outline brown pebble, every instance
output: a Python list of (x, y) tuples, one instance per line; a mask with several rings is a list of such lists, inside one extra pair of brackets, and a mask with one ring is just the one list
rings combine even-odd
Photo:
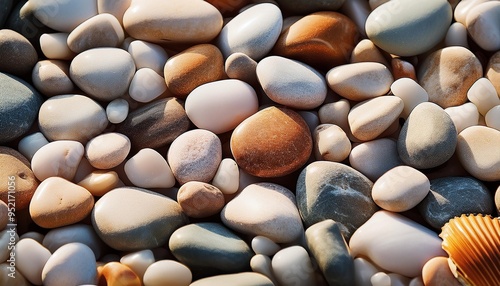
[(98, 286), (142, 286), (140, 279), (136, 273), (131, 269), (127, 266), (118, 262), (109, 262), (102, 266), (98, 266)]
[(391, 61), (392, 72), (395, 82), (397, 79), (404, 78), (410, 78), (416, 81), (417, 81), (417, 79), (416, 72), (414, 67), (410, 62), (397, 58), (393, 58)]
[(210, 184), (196, 181), (189, 181), (181, 186), (177, 194), (177, 200), (183, 211), (187, 215), (194, 218), (201, 218), (210, 216), (219, 213), (224, 206), (225, 202), (223, 193), (216, 187)]

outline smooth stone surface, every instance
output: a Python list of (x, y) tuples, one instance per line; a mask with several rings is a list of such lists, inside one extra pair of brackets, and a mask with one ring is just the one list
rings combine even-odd
[(434, 257), (425, 263), (422, 269), (422, 281), (425, 286), (437, 286), (441, 285), (458, 286), (462, 285), (457, 278), (456, 279), (450, 269), (449, 263), (447, 258), (443, 257)]
[(417, 79), (416, 73), (414, 65), (407, 61), (400, 58), (393, 58), (391, 61), (391, 65), (393, 76), (396, 80), (402, 78), (410, 78), (416, 81)]
[(404, 103), (401, 98), (394, 96), (381, 96), (360, 102), (352, 107), (348, 115), (348, 120), (351, 132), (358, 140), (365, 141), (373, 140), (380, 135), (393, 124), (394, 121), (398, 119), (404, 107)]
[(424, 102), (415, 107), (404, 124), (400, 132), (397, 144), (399, 154), (402, 161), (408, 165), (418, 169), (424, 169), (436, 167), (446, 162), (454, 154), (457, 143), (457, 133), (453, 122), (449, 116), (442, 108), (435, 104), (430, 102)]
[(311, 253), (318, 264), (318, 266), (325, 277), (329, 285), (353, 285), (354, 281), (354, 263), (353, 258), (349, 252), (348, 246), (341, 232), (339, 224), (329, 218), (328, 220), (316, 223), (308, 228), (305, 233), (306, 242)]
[(332, 124), (321, 124), (316, 127), (313, 133), (314, 147), (313, 147), (316, 160), (321, 160), (337, 162), (341, 162), (346, 159), (349, 155), (351, 151), (351, 143), (346, 133), (339, 126)]
[[(149, 267), (155, 262), (155, 258), (153, 252), (148, 249), (138, 251), (129, 253), (121, 257), (119, 262), (124, 265), (128, 267), (136, 274), (142, 282), (144, 275)], [(172, 266), (175, 267), (175, 265)], [(155, 272), (157, 271), (152, 271)], [(156, 279), (151, 279), (154, 280)]]
[[(366, 257), (380, 267), (389, 271), (409, 277), (414, 277), (421, 274), (421, 270), (425, 263), (430, 259), (437, 256), (447, 256), (445, 252), (441, 249), (441, 240), (435, 232), (401, 215), (383, 210), (377, 212), (353, 234), (349, 242), (352, 257), (362, 256)], [(411, 245), (414, 247), (407, 247)]]
[(235, 160), (242, 169), (252, 175), (260, 177), (277, 177), (289, 174), (304, 165), (309, 158), (312, 151), (312, 139), (308, 126), (299, 114), (289, 109), (273, 107), (263, 109), (246, 119), (233, 131), (230, 142), (231, 150)]
[(204, 222), (190, 224), (177, 229), (172, 235), (169, 242), (169, 248), (173, 255), (182, 263), (191, 269), (194, 276), (211, 276), (223, 273), (235, 273), (244, 271), (249, 269), (249, 263), (253, 253), (245, 241), (221, 224), (212, 222)]
[(127, 118), (117, 127), (116, 131), (125, 135), (131, 140), (132, 148), (140, 149), (147, 148), (158, 148), (166, 145), (170, 143), (177, 137), (189, 129), (190, 123), (183, 106), (184, 102), (172, 97), (170, 98), (160, 99), (147, 104), (131, 112)]
[(96, 259), (101, 258), (102, 248), (102, 243), (100, 239), (97, 235), (92, 226), (84, 224), (74, 224), (70, 225), (53, 229), (47, 232), (43, 239), (42, 243), (52, 254), (61, 247), (67, 244), (76, 242), (84, 244), (88, 246), (93, 252)]
[(382, 138), (366, 142), (364, 142), (354, 146), (349, 156), (349, 162), (352, 167), (367, 176), (370, 180), (375, 181), (386, 172), (395, 167), (401, 165), (401, 161), (397, 149), (397, 145), (394, 140), (387, 138)]
[(38, 117), (38, 121), (40, 130), (49, 141), (60, 140), (73, 140), (85, 143), (90, 139), (103, 132), (108, 123), (106, 113), (102, 106), (90, 98), (86, 96), (74, 94), (52, 96), (41, 105)]
[(113, 123), (114, 124), (118, 124), (122, 122), (127, 118), (129, 111), (129, 106), (128, 102), (124, 99), (120, 98), (110, 101), (106, 107), (106, 114), (109, 122)]
[[(15, 274), (14, 278), (9, 277), (8, 274), (12, 273), (10, 266), (7, 262), (0, 264), (0, 283), (2, 283), (2, 285), (17, 286), (30, 286), (32, 285), (24, 276), (19, 273)], [(273, 284), (268, 284), (271, 285)]]
[(411, 209), (421, 202), (427, 195), (430, 189), (430, 183), (428, 178), (418, 170), (408, 166), (398, 166), (384, 173), (374, 184), (372, 190), (372, 198), (377, 205), (386, 210), (394, 212), (402, 212)]
[[(461, 46), (467, 48), (468, 48), (468, 39), (467, 28), (462, 23), (458, 22), (455, 22), (450, 25), (445, 38), (445, 46)], [(466, 2), (470, 2), (472, 1), (468, 1)]]
[(35, 192), (29, 206), (29, 212), (32, 220), (38, 225), (45, 228), (54, 228), (73, 224), (80, 221), (89, 215), (94, 205), (94, 197), (86, 189), (60, 177), (51, 177), (42, 181)]
[(222, 193), (226, 195), (233, 194), (237, 192), (239, 187), (239, 168), (237, 164), (233, 159), (229, 158), (223, 158), (215, 174), (211, 183), (213, 185), (223, 192)]
[(113, 189), (117, 187), (121, 182), (119, 177), (117, 173), (113, 171), (97, 170), (92, 172), (86, 176), (80, 181), (77, 184), (83, 187), (89, 191), (93, 196), (101, 196)]
[(392, 83), (390, 89), (393, 94), (403, 100), (404, 106), (401, 116), (406, 119), (414, 108), (419, 104), (423, 102), (427, 102), (429, 98), (428, 94), (423, 87), (419, 85), (416, 81), (410, 78), (400, 78)]
[(224, 194), (216, 187), (207, 183), (193, 181), (189, 181), (182, 185), (177, 192), (177, 201), (181, 207), (184, 213), (190, 217), (197, 218), (202, 218), (214, 215), (220, 212), (225, 205)]
[(354, 48), (359, 34), (355, 24), (352, 20), (340, 13), (329, 11), (322, 11), (313, 13), (303, 17), (282, 32), (273, 49), (274, 54), (288, 58), (295, 59), (317, 68), (330, 69), (335, 66), (347, 63)]
[(463, 47), (453, 46), (455, 47), (448, 47), (438, 50), (427, 56), (418, 69), (418, 81), (422, 87), (426, 90), (429, 96), (429, 101), (436, 103), (443, 108), (464, 104), (467, 100), (467, 92), (472, 85), (483, 75), (483, 69), (481, 64), (477, 57), (469, 50)]
[(137, 70), (133, 77), (129, 87), (129, 94), (131, 98), (138, 102), (144, 103), (149, 102), (162, 95), (167, 89), (164, 78), (152, 69), (148, 68), (142, 68)]
[(236, 284), (240, 286), (272, 286), (275, 284), (265, 276), (261, 274), (252, 272), (243, 272), (239, 273), (233, 274), (218, 275), (197, 280), (189, 286), (216, 286), (221, 285)]
[(103, 13), (107, 13), (111, 14), (117, 18), (121, 25), (123, 21), (123, 15), (130, 5), (132, 1), (130, 0), (97, 0), (97, 5), (98, 11), (101, 15)]
[(23, 274), (24, 277), (32, 283), (36, 285), (42, 285), (42, 272), (43, 268), (51, 255), (50, 251), (44, 247), (39, 243), (32, 239), (28, 238), (26, 239), (22, 239), (17, 242), (15, 250), (16, 265), (16, 269)]
[[(0, 146), (0, 172), (3, 176), (0, 179), (0, 200), (8, 205), (8, 209), (12, 209), (19, 211), (27, 208), (39, 184), (31, 168), (30, 163), (24, 156), (14, 149), (8, 147)], [(2, 221), (7, 218), (7, 212), (5, 212), (5, 218), (0, 219)], [(1, 226), (0, 229), (4, 229)]]
[(214, 176), (222, 159), (222, 148), (220, 139), (213, 133), (207, 130), (201, 129), (196, 129), (185, 132), (178, 137), (171, 144), (167, 154), (167, 160), (171, 168), (173, 174), (177, 181), (181, 184), (191, 181), (210, 182)]
[(145, 68), (149, 68), (154, 70), (159, 75), (163, 76), (164, 66), (168, 59), (168, 54), (162, 46), (144, 41), (138, 40), (133, 40), (129, 45), (127, 51), (133, 58), (137, 69)]
[(241, 122), (258, 111), (259, 104), (256, 92), (249, 84), (239, 80), (230, 79), (206, 83), (196, 88), (190, 93), (186, 99), (185, 107), (188, 118), (199, 128), (205, 129), (218, 134), (230, 131), (237, 127)]
[(485, 71), (485, 77), (489, 79), (491, 83), (493, 83), (494, 86), (497, 92), (497, 94), (500, 94), (500, 51), (495, 53), (489, 58)]
[(224, 60), (221, 52), (218, 47), (211, 44), (199, 44), (191, 47), (175, 55), (168, 59), (164, 67), (163, 72), (168, 90), (177, 96), (184, 98), (196, 88), (204, 84), (224, 79)]
[(124, 166), (124, 170), (127, 177), (135, 186), (143, 188), (172, 188), (175, 184), (175, 179), (169, 165), (164, 157), (154, 149), (148, 148), (144, 148), (129, 159), (127, 161)]
[[(129, 187), (117, 188), (107, 193), (99, 199), (96, 203), (92, 213), (92, 224), (96, 232), (105, 243), (114, 249), (128, 251), (144, 249), (157, 247), (163, 245), (167, 242), (174, 230), (187, 223), (187, 219), (183, 213), (179, 205), (173, 200), (160, 194), (144, 189)], [(133, 212), (129, 211), (134, 208)]]
[(292, 242), (300, 237), (303, 232), (303, 228), (300, 216), (295, 201), (295, 197), (291, 191), (279, 185), (271, 183), (256, 183), (245, 187), (237, 196), (227, 203), (221, 213), (222, 222), (228, 227), (240, 233), (254, 236), (258, 235), (266, 237), (277, 243), (285, 243)]
[(45, 265), (42, 272), (42, 277), (43, 285), (52, 286), (83, 285), (84, 284), (95, 284), (97, 275), (96, 264), (94, 254), (88, 246), (80, 243), (69, 243), (59, 248), (58, 250), (54, 252)]
[(277, 280), (280, 285), (286, 285), (293, 283), (299, 286), (316, 285), (313, 266), (308, 253), (302, 246), (296, 245), (282, 249), (275, 254), (272, 259), (272, 264), (273, 272)]
[(371, 198), (371, 190), (373, 183), (361, 173), (350, 167), (340, 163), (324, 161), (317, 161), (308, 165), (300, 174), (297, 183), (296, 195), (297, 203), (302, 219), (307, 227), (326, 219), (332, 219), (341, 224), (342, 233), (348, 238), (353, 232), (370, 218), (378, 209), (378, 208)]
[(480, 78), (471, 86), (467, 93), (467, 97), (471, 102), (475, 104), (478, 110), (481, 115), (485, 116), (490, 109), (500, 104), (500, 99), (496, 91), (494, 86), (491, 81), (486, 78)]
[(370, 285), (371, 283), (371, 277), (379, 271), (371, 262), (366, 259), (361, 257), (358, 257), (353, 260), (355, 275), (354, 279), (355, 281), (354, 285), (359, 286)]
[(141, 281), (137, 274), (131, 269), (127, 266), (118, 262), (112, 261), (107, 263), (103, 266), (99, 267), (99, 274), (98, 285), (119, 285), (138, 286), (142, 285)]
[(263, 3), (252, 6), (237, 15), (226, 24), (222, 29), (217, 39), (217, 45), (221, 50), (225, 58), (234, 53), (239, 52), (244, 53), (256, 61), (258, 61), (271, 51), (281, 33), (283, 22), (281, 11), (277, 6), (271, 3)]
[(189, 44), (196, 43), (205, 43), (214, 39), (221, 30), (223, 22), (221, 13), (213, 6), (205, 1), (191, 0), (176, 0), (167, 2), (140, 1), (132, 1), (131, 5), (125, 12), (123, 18), (123, 25), (127, 34), (136, 39), (142, 40), (154, 43), (170, 44), (183, 43)]
[(326, 97), (327, 92), (327, 88), (325, 80), (323, 76), (313, 68), (298, 61), (292, 60), (278, 56), (270, 56), (263, 59), (258, 63), (256, 71), (259, 82), (267, 96), (275, 102), (295, 109), (313, 109), (322, 104)]
[(144, 275), (144, 286), (190, 286), (192, 279), (192, 274), (190, 269), (184, 265), (174, 260), (160, 260), (150, 265), (147, 269)]
[(35, 17), (43, 24), (55, 30), (63, 32), (70, 32), (76, 28), (80, 24), (86, 20), (98, 14), (97, 7), (97, 1), (91, 0), (86, 0), (82, 1), (78, 0), (69, 0), (65, 1), (51, 0), (47, 1), (43, 0), (36, 0), (32, 1), (30, 0), (29, 3), (34, 12)]
[(495, 52), (500, 48), (500, 4), (496, 1), (488, 1), (488, 2), (479, 4), (470, 9), (467, 14), (466, 17), (465, 25), (469, 34), (476, 44), (477, 43), (483, 50)]
[(32, 44), (22, 35), (15, 31), (8, 29), (0, 29), (0, 57), (3, 59), (0, 62), (0, 72), (3, 72), (21, 76), (30, 73), (33, 67), (36, 63), (38, 59), (38, 56), (36, 51)]
[(413, 56), (424, 53), (429, 50), (441, 41), (445, 36), (452, 19), (452, 10), (450, 4), (445, 0), (428, 0), (416, 2), (409, 0), (396, 0), (381, 5), (371, 12), (366, 21), (366, 33), (369, 39), (373, 41), (376, 45), (389, 53), (401, 56)]
[(499, 131), (500, 131), (500, 105), (497, 105), (489, 110), (487, 114), (486, 114), (484, 118), (485, 120), (486, 126), (493, 128)]
[(382, 64), (386, 66), (390, 66), (388, 62), (382, 53), (378, 48), (371, 40), (367, 39), (362, 39), (354, 48), (351, 55), (350, 61), (351, 63), (368, 62), (377, 62)]
[(40, 40), (40, 47), (43, 55), (49, 59), (60, 60), (71, 60), (77, 55), (72, 51), (70, 50), (67, 44), (67, 39), (70, 33), (45, 33), (40, 36), (39, 42)]
[(257, 62), (245, 54), (240, 52), (236, 52), (228, 56), (225, 62), (225, 71), (228, 77), (233, 79), (237, 79), (241, 80), (250, 84), (254, 84), (258, 83), (257, 75), (256, 74)]
[(136, 69), (134, 61), (131, 55), (127, 52), (118, 48), (103, 47), (84, 51), (76, 56), (72, 61), (70, 67), (70, 77), (77, 86), (90, 96), (98, 100), (107, 101), (111, 101), (125, 94), (128, 90)]
[(29, 84), (23, 80), (14, 76), (0, 72), (0, 143), (2, 144), (11, 141), (20, 137), (28, 131), (35, 120), (39, 109), (43, 100), (36, 90)]
[(87, 142), (85, 149), (85, 155), (91, 165), (98, 169), (110, 169), (116, 167), (124, 161), (130, 152), (131, 146), (130, 140), (125, 135), (114, 132), (109, 133), (104, 133), (93, 138)]
[(344, 98), (355, 101), (360, 101), (372, 98), (386, 94), (389, 90), (393, 80), (390, 70), (384, 65), (380, 63), (370, 62), (361, 62), (342, 65), (329, 70), (326, 76), (328, 84), (332, 90)]
[(469, 0), (465, 1), (460, 1), (456, 6), (454, 12), (454, 17), (456, 21), (464, 25), (466, 24), (466, 18), (471, 9), (480, 4), (486, 2), (491, 1), (489, 0)]
[(348, 122), (348, 114), (350, 110), (350, 104), (348, 100), (344, 99), (339, 100), (331, 103), (326, 103), (321, 106), (318, 111), (318, 116), (321, 124), (333, 124), (337, 125), (345, 131), (343, 132), (348, 131), (349, 127)]
[(69, 63), (65, 61), (59, 60), (43, 60), (38, 62), (37, 62), (33, 69), (32, 74), (32, 81), (35, 88), (43, 94), (48, 97), (60, 94), (67, 94), (72, 92), (75, 87), (73, 83), (69, 77)]
[(255, 254), (252, 258), (250, 262), (250, 265), (253, 272), (262, 274), (268, 278), (276, 285), (278, 284), (274, 275), (272, 265), (272, 261), (270, 257), (265, 255), (259, 254)]
[(117, 18), (109, 13), (102, 13), (91, 18), (82, 23), (69, 34), (67, 40), (68, 47), (77, 54), (89, 49), (101, 47), (118, 47), (124, 41), (124, 31)]
[(464, 130), (458, 135), (457, 152), (460, 162), (465, 169), (465, 170), (478, 179), (486, 181), (496, 181), (500, 179), (500, 150), (498, 144), (496, 144), (500, 138), (500, 131), (495, 129), (483, 126), (473, 126)]
[(60, 177), (71, 181), (75, 175), (79, 164), (84, 154), (84, 147), (80, 142), (67, 140), (57, 140), (49, 143), (40, 148), (34, 155), (31, 162), (31, 167), (35, 175), (40, 182), (50, 177)]
[(478, 125), (479, 123), (480, 114), (475, 104), (471, 102), (466, 103), (458, 106), (454, 106), (446, 108), (445, 111), (450, 117), (454, 123), (457, 134), (458, 134), (465, 129), (472, 126)]
[(16, 226), (12, 226), (0, 231), (0, 261), (5, 262), (9, 259), (10, 259), (10, 252), (9, 247), (15, 246), (18, 240), (19, 242), (19, 237), (16, 231)]
[(17, 150), (25, 157), (30, 161), (35, 153), (43, 146), (49, 143), (45, 137), (41, 132), (36, 132), (31, 134), (24, 137), (19, 141)]
[(264, 236), (257, 235), (252, 239), (251, 244), (252, 249), (256, 254), (260, 254), (266, 256), (272, 257), (275, 253), (279, 251), (281, 248), (280, 246), (270, 239)]

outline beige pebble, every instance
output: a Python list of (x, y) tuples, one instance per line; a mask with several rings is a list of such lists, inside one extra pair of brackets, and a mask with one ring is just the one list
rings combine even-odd
[(67, 42), (68, 46), (73, 52), (78, 53), (94, 48), (101, 47), (119, 47), (123, 41), (125, 35), (122, 27), (116, 17), (108, 13), (102, 13), (88, 19), (77, 27), (68, 35)]
[(387, 138), (382, 138), (366, 142), (353, 146), (352, 150), (349, 156), (349, 162), (353, 168), (367, 176), (370, 180), (375, 181), (387, 171), (401, 164), (401, 161), (398, 154), (396, 142), (394, 140)]
[(129, 159), (127, 161), (123, 167), (128, 178), (135, 186), (145, 188), (172, 188), (175, 184), (175, 179), (171, 169), (164, 157), (154, 149), (148, 148), (144, 148)]
[(469, 34), (476, 44), (477, 43), (483, 50), (495, 52), (500, 48), (500, 27), (498, 19), (500, 18), (500, 3), (497, 1), (488, 1), (488, 2), (479, 4), (471, 8), (466, 17), (465, 25)]
[(468, 48), (467, 29), (462, 23), (458, 22), (455, 22), (450, 25), (445, 38), (445, 45), (448, 46), (461, 46), (467, 48)]
[(181, 186), (177, 194), (177, 201), (186, 215), (195, 218), (202, 218), (214, 215), (221, 211), (225, 204), (224, 195), (218, 188), (210, 184), (196, 181), (189, 181)]
[(361, 257), (356, 257), (358, 258), (354, 258), (354, 277), (355, 285), (358, 286), (370, 285), (372, 281), (370, 281), (372, 276), (379, 271), (370, 261), (365, 258)]
[(152, 69), (148, 68), (142, 68), (137, 70), (130, 84), (129, 89), (129, 94), (131, 98), (138, 102), (146, 103), (151, 101), (163, 94), (167, 89), (164, 78)]
[(16, 268), (22, 273), (25, 278), (35, 285), (42, 285), (42, 272), (43, 268), (51, 255), (50, 251), (38, 242), (34, 240), (29, 238), (25, 238), (18, 241), (16, 245), (15, 251), (16, 263)]
[(410, 78), (400, 78), (394, 82), (391, 86), (391, 92), (396, 96), (402, 99), (404, 103), (404, 107), (400, 117), (407, 118), (410, 113), (414, 107), (423, 102), (428, 101), (428, 95), (424, 88), (421, 86), (414, 80)]
[(460, 1), (455, 8), (454, 13), (454, 19), (458, 22), (464, 25), (466, 25), (466, 18), (469, 12), (476, 6), (482, 3), (484, 3), (489, 1), (491, 0), (468, 0), (466, 1)]
[(489, 110), (487, 114), (484, 116), (485, 120), (486, 126), (493, 128), (500, 131), (500, 105), (497, 105)]
[(495, 53), (490, 57), (487, 66), (485, 70), (485, 75), (490, 81), (494, 86), (498, 94), (500, 95), (500, 51)]
[(72, 92), (75, 87), (73, 83), (69, 77), (69, 64), (67, 61), (57, 60), (42, 60), (37, 63), (34, 67), (32, 73), (32, 81), (34, 86), (43, 94), (48, 97), (60, 94), (67, 94)]
[(38, 180), (42, 181), (50, 177), (60, 177), (68, 180), (72, 180), (75, 174), (81, 159), (84, 154), (84, 147), (80, 142), (67, 140), (60, 140), (58, 141), (53, 141), (42, 147), (35, 153), (31, 162), (31, 166), (34, 173)]
[(278, 252), (281, 248), (280, 246), (270, 239), (264, 236), (258, 236), (260, 235), (256, 236), (252, 239), (251, 244), (252, 249), (256, 254), (260, 254), (265, 255), (271, 257)]
[(98, 13), (97, 8), (97, 1), (92, 1), (70, 0), (66, 1), (50, 0), (34, 0), (29, 2), (30, 8), (33, 9), (34, 16), (43, 24), (55, 30), (63, 32), (70, 32), (87, 19), (92, 17)]
[(77, 184), (88, 190), (92, 195), (97, 196), (101, 196), (113, 189), (119, 186), (121, 183), (117, 173), (114, 171), (96, 170), (89, 174), (84, 178)]
[(168, 54), (162, 46), (144, 41), (138, 40), (133, 40), (129, 45), (126, 50), (130, 53), (134, 60), (137, 69), (145, 68), (149, 68), (155, 71), (159, 75), (163, 76), (163, 70), (166, 63), (168, 59)]
[(104, 248), (102, 242), (91, 225), (83, 223), (78, 223), (76, 224), (72, 224), (70, 225), (49, 230), (44, 237), (42, 242), (43, 246), (47, 248), (50, 252), (54, 253), (58, 249), (63, 246), (70, 243), (78, 242), (84, 244), (90, 248), (93, 252), (96, 259), (101, 257), (101, 253), (103, 252)]
[(148, 267), (144, 276), (144, 286), (187, 286), (191, 284), (192, 278), (192, 274), (190, 269), (183, 264), (174, 260), (159, 260), (152, 264)]
[(475, 104), (478, 110), (481, 115), (485, 116), (490, 109), (495, 106), (500, 105), (500, 100), (499, 96), (496, 91), (494, 86), (491, 81), (486, 78), (480, 78), (471, 86), (467, 93), (467, 97), (471, 102)]
[(0, 201), (0, 229), (3, 229), (7, 226), (9, 219), (8, 213), (9, 215), (8, 209), (9, 209), (6, 203), (2, 201)]
[(376, 45), (371, 40), (367, 39), (363, 39), (355, 46), (352, 52), (350, 61), (351, 63), (366, 62), (377, 62), (382, 64), (386, 66), (390, 65)]
[(478, 110), (476, 106), (471, 101), (466, 103), (458, 106), (454, 106), (446, 108), (445, 111), (450, 117), (454, 123), (457, 134), (463, 130), (471, 126), (478, 125), (480, 115)]
[(26, 136), (21, 139), (18, 144), (18, 151), (22, 154), (30, 161), (35, 153), (39, 149), (43, 146), (49, 143), (45, 137), (41, 132), (36, 132), (34, 133)]
[(315, 128), (313, 136), (314, 144), (313, 150), (315, 155), (316, 160), (323, 160), (337, 162), (341, 162), (347, 158), (351, 150), (351, 143), (346, 133), (339, 126), (332, 124), (321, 124)]
[(127, 266), (135, 272), (141, 281), (143, 281), (144, 274), (149, 266), (155, 263), (155, 258), (153, 252), (148, 249), (132, 252), (125, 255), (120, 258), (120, 263)]
[(42, 53), (49, 59), (66, 60), (70, 60), (74, 58), (76, 54), (69, 48), (67, 44), (67, 39), (70, 33), (45, 33), (40, 36), (40, 44)]
[(348, 114), (350, 110), (350, 104), (348, 100), (344, 99), (339, 100), (331, 103), (327, 103), (321, 106), (318, 112), (320, 123), (325, 124), (334, 124), (340, 126), (345, 132), (349, 128), (348, 121)]
[(274, 284), (275, 285), (279, 285), (274, 275), (272, 265), (272, 261), (270, 257), (265, 255), (259, 254), (255, 254), (250, 261), (250, 266), (253, 272), (259, 273), (265, 276), (271, 280)]
[(219, 189), (224, 195), (233, 194), (237, 192), (239, 187), (239, 168), (237, 164), (233, 159), (229, 158), (224, 158), (221, 162), (211, 183), (211, 184)]
[(111, 14), (117, 18), (119, 21), (121, 25), (123, 21), (123, 15), (130, 5), (132, 1), (133, 0), (97, 0), (97, 3), (98, 13), (102, 14), (103, 13), (107, 13)]
[(237, 79), (241, 80), (250, 84), (254, 84), (258, 83), (256, 72), (257, 62), (245, 54), (240, 52), (236, 52), (228, 56), (228, 57), (225, 61), (225, 71), (228, 77), (233, 79)]
[(126, 158), (131, 148), (131, 143), (127, 136), (119, 133), (111, 132), (113, 133), (105, 133), (93, 138), (86, 144), (85, 151), (85, 155), (93, 167), (100, 169), (110, 169), (115, 167), (122, 163)]
[(422, 278), (424, 286), (439, 286), (443, 285), (454, 286), (458, 286), (462, 285), (454, 276), (451, 270), (449, 265), (448, 258), (444, 257), (434, 257), (425, 263), (422, 269)]
[(125, 99), (119, 98), (115, 99), (109, 103), (106, 107), (106, 114), (109, 122), (114, 123), (112, 124), (117, 124), (122, 122), (127, 118), (129, 110), (129, 104)]
[[(302, 246), (294, 245), (281, 250), (272, 257), (272, 269), (277, 281), (282, 285), (288, 285), (287, 283), (291, 277), (293, 279), (296, 286), (316, 285), (312, 263), (308, 253)], [(297, 272), (290, 272), (290, 269), (297, 269)], [(302, 275), (297, 275), (296, 273), (300, 273)]]

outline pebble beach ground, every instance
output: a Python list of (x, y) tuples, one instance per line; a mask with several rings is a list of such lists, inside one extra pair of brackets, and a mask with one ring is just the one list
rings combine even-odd
[(175, 286), (256, 285), (295, 286), (379, 286), (500, 285), (500, 33), (500, 1), (476, 0), (115, 0), (0, 0), (0, 286)]

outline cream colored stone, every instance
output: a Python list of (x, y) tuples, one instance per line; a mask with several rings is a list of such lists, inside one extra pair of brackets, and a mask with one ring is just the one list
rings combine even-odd
[(84, 154), (84, 147), (80, 142), (67, 140), (60, 140), (58, 141), (54, 141), (47, 144), (40, 148), (33, 156), (31, 163), (31, 167), (38, 180), (42, 181), (50, 177), (60, 177), (68, 180), (72, 180), (75, 174), (81, 159)]
[(327, 103), (321, 106), (318, 112), (319, 119), (322, 124), (334, 124), (339, 126), (345, 131), (349, 130), (348, 118), (348, 114), (350, 110), (350, 104), (348, 100), (344, 99), (341, 99), (337, 101), (332, 103)]
[(409, 114), (410, 114), (414, 107), (423, 102), (428, 101), (428, 95), (424, 88), (411, 78), (400, 78), (394, 82), (391, 86), (391, 92), (396, 96), (402, 99), (404, 103), (404, 107), (400, 117), (407, 118)]
[(122, 163), (126, 158), (131, 148), (131, 143), (127, 136), (115, 132), (110, 133), (105, 133), (93, 138), (86, 144), (85, 151), (85, 155), (93, 167), (100, 169), (110, 169), (115, 167)]
[(490, 1), (491, 0), (468, 0), (464, 1), (460, 1), (455, 8), (454, 13), (454, 17), (456, 21), (464, 25), (466, 25), (466, 18), (469, 12), (476, 6), (483, 3)]
[(270, 257), (265, 255), (259, 254), (255, 254), (250, 261), (250, 266), (253, 272), (259, 273), (265, 276), (270, 279), (273, 283), (275, 285), (279, 285), (274, 275), (272, 265), (272, 261)]
[(468, 42), (467, 28), (462, 23), (458, 22), (453, 22), (450, 26), (446, 35), (445, 40), (445, 45), (448, 46), (461, 46), (467, 48), (469, 47)]
[[(308, 253), (302, 246), (294, 245), (281, 250), (272, 257), (272, 264), (273, 272), (280, 285), (288, 285), (290, 275), (293, 275), (295, 286), (301, 286), (316, 285), (316, 280), (314, 276), (314, 272), (312, 263)], [(292, 274), (291, 269), (298, 269), (301, 274), (300, 276)]]
[(18, 241), (15, 249), (16, 267), (23, 275), (28, 280), (35, 285), (42, 285), (42, 272), (43, 268), (51, 255), (50, 251), (38, 242), (34, 240), (29, 238), (25, 238)]
[(103, 13), (107, 13), (111, 14), (117, 18), (120, 24), (123, 24), (123, 16), (125, 12), (131, 4), (132, 0), (97, 0), (97, 5), (98, 11), (101, 15)]
[(42, 53), (49, 59), (68, 60), (73, 59), (76, 54), (69, 48), (67, 44), (67, 39), (70, 33), (46, 33), (41, 35), (39, 39)]
[(370, 281), (372, 276), (379, 271), (371, 262), (366, 259), (361, 257), (358, 257), (354, 259), (354, 270), (355, 276), (354, 278), (355, 282), (355, 286), (361, 286), (370, 285), (371, 281)]
[(353, 146), (352, 150), (349, 156), (349, 162), (352, 167), (367, 176), (370, 180), (375, 181), (387, 171), (401, 164), (401, 161), (398, 154), (396, 142), (394, 140), (387, 138), (382, 138), (366, 142)]
[(477, 80), (470, 88), (467, 93), (467, 97), (471, 102), (475, 104), (478, 110), (481, 115), (485, 116), (490, 109), (495, 106), (500, 105), (500, 100), (499, 96), (496, 91), (494, 86), (489, 79), (483, 77)]
[(351, 63), (366, 62), (377, 62), (389, 67), (389, 63), (375, 44), (371, 40), (367, 39), (363, 39), (355, 46), (352, 52), (350, 61)]
[(229, 158), (224, 158), (221, 162), (211, 183), (220, 190), (226, 195), (235, 193), (238, 191), (239, 183), (239, 168), (237, 164), (233, 159)]
[(485, 120), (486, 126), (493, 128), (500, 131), (500, 105), (497, 105), (489, 110), (485, 117)]
[(125, 99), (119, 98), (115, 99), (109, 103), (106, 107), (106, 114), (109, 122), (114, 123), (112, 124), (117, 124), (122, 122), (127, 118), (129, 110), (129, 104)]
[(78, 184), (88, 190), (92, 195), (100, 197), (111, 190), (119, 186), (121, 183), (117, 173), (113, 171), (108, 171), (98, 170), (94, 171), (78, 182)]
[(148, 68), (142, 68), (137, 70), (130, 84), (129, 91), (130, 97), (139, 102), (145, 103), (153, 100), (163, 94), (167, 89), (167, 87), (164, 78), (152, 69)]
[(164, 157), (154, 149), (148, 148), (142, 149), (127, 161), (123, 167), (128, 178), (135, 186), (145, 188), (172, 188), (175, 184), (175, 179), (171, 169)]
[(98, 13), (97, 8), (97, 1), (93, 0), (68, 0), (64, 1), (54, 0), (31, 0), (27, 3), (33, 11), (35, 17), (46, 26), (58, 31), (65, 32), (70, 32), (80, 24)]
[(75, 88), (74, 84), (69, 77), (69, 64), (67, 61), (57, 60), (44, 60), (38, 62), (33, 69), (32, 74), (32, 82), (36, 89), (46, 96), (51, 96), (71, 93)]
[(121, 263), (127, 266), (135, 272), (142, 282), (145, 273), (146, 273), (148, 267), (155, 263), (155, 258), (153, 252), (148, 249), (138, 251), (129, 253), (121, 257), (120, 262)]
[(128, 46), (127, 50), (133, 58), (137, 69), (145, 68), (149, 68), (155, 71), (159, 75), (163, 76), (163, 72), (165, 64), (168, 59), (168, 55), (164, 48), (159, 45), (139, 40), (133, 40)]
[(449, 107), (444, 110), (450, 117), (454, 123), (457, 134), (463, 130), (471, 126), (478, 125), (480, 115), (478, 110), (476, 106), (471, 102), (470, 102), (457, 106)]
[(351, 150), (351, 143), (345, 132), (339, 126), (331, 124), (320, 124), (314, 131), (313, 137), (314, 143), (314, 152), (316, 160), (323, 160), (337, 162), (341, 162), (347, 158)]
[(500, 2), (496, 1), (488, 1), (488, 2), (479, 4), (471, 8), (466, 17), (465, 25), (469, 34), (476, 44), (477, 43), (483, 50), (494, 52), (500, 50)]
[(174, 260), (159, 260), (148, 267), (144, 275), (144, 286), (189, 286), (192, 280), (192, 274), (190, 269), (183, 264)]
[(265, 255), (271, 257), (278, 252), (281, 248), (280, 246), (270, 239), (264, 236), (256, 236), (252, 239), (251, 244), (252, 249), (256, 254), (260, 254)]

